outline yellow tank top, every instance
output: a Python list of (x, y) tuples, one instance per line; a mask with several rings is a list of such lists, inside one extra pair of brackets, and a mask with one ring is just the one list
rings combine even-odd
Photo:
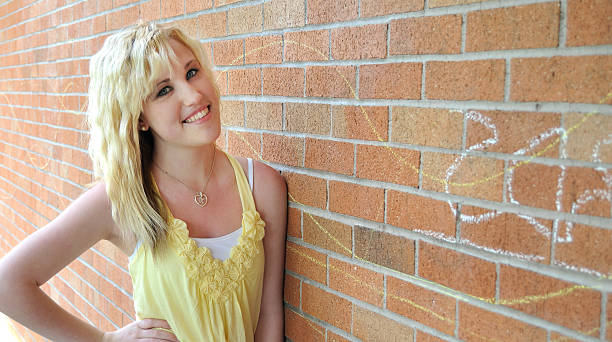
[(242, 221), (242, 233), (236, 245), (232, 247), (229, 258), (224, 261), (213, 258), (208, 248), (198, 247), (195, 241), (188, 236), (189, 232), (184, 221), (171, 216), (168, 235), (168, 248), (158, 260), (154, 260), (151, 250), (143, 245), (139, 246), (129, 264), (129, 271), (132, 278), (134, 303), (137, 319), (154, 318), (167, 320), (173, 332), (181, 342), (230, 341), (253, 341), (259, 315), (263, 284), (264, 262), (263, 236), (265, 224), (256, 210), (253, 197), (241, 166), (232, 156), (226, 154), (234, 170), (243, 210)]

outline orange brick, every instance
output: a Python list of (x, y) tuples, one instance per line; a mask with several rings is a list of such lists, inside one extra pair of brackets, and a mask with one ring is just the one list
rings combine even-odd
[(306, 142), (305, 167), (349, 175), (353, 175), (354, 159), (354, 145), (350, 143), (340, 142), (335, 141), (306, 138)]
[(367, 261), (381, 266), (399, 271), (406, 274), (414, 274), (414, 241), (412, 240), (359, 226), (354, 226), (354, 239), (355, 243), (354, 250), (355, 258), (361, 260)]
[(295, 312), (291, 309), (287, 308), (285, 310), (285, 333), (287, 337), (296, 342), (325, 342), (325, 329), (302, 315)]
[(378, 314), (360, 307), (354, 305), (353, 310), (353, 334), (361, 340), (366, 341), (393, 342), (408, 341), (412, 341), (414, 337), (414, 330), (410, 327)]
[(419, 145), (440, 147), (457, 149), (461, 148), (463, 124), (463, 114), (460, 112), (446, 109), (428, 108), (400, 107), (392, 107), (391, 141)]
[(261, 134), (257, 133), (243, 132), (232, 131), (228, 131), (228, 152), (233, 155), (239, 155), (245, 157), (249, 157), (258, 160), (260, 159), (261, 147)]
[(242, 39), (236, 39), (234, 40), (218, 41), (213, 43), (214, 65), (244, 65), (244, 43)]
[(297, 27), (305, 25), (305, 2), (301, 1), (285, 0), (272, 0), (264, 4), (264, 12), (263, 16), (264, 26), (264, 30), (278, 29), (290, 27)]
[(316, 0), (307, 0), (307, 21), (308, 25), (350, 20), (358, 18), (358, 0), (340, 0), (336, 1)]
[(298, 209), (289, 207), (288, 210), (288, 215), (287, 234), (290, 236), (302, 239), (302, 211)]
[(334, 258), (329, 258), (329, 284), (330, 288), (348, 295), (352, 297), (382, 308), (384, 291), (383, 279), (384, 275), (355, 265), (344, 262)]
[[(393, 225), (412, 230), (439, 232), (448, 237), (454, 238), (456, 229), (456, 217), (448, 203), (412, 194), (389, 190), (387, 196), (387, 223)], [(456, 204), (452, 203), (452, 208), (456, 211)]]
[(268, 134), (263, 133), (263, 159), (270, 162), (280, 163), (282, 164), (294, 166), (302, 166), (304, 151), (304, 142), (302, 138), (289, 137), (280, 135)]
[[(140, 4), (139, 13), (139, 18), (145, 21), (150, 21), (159, 19), (161, 17), (161, 13), (160, 0), (152, 0), (145, 3)], [(95, 20), (100, 17), (96, 17)]]
[[(323, 284), (326, 284), (327, 274), (327, 265), (326, 256), (323, 254), (298, 245), (294, 243), (287, 241), (286, 248), (286, 260), (285, 265), (286, 269), (304, 276), (308, 278)], [(306, 299), (303, 291), (301, 296), (304, 296), (302, 303), (304, 308), (304, 306)], [(304, 291), (304, 285), (301, 289)]]
[(387, 279), (387, 309), (433, 328), (441, 332), (452, 335), (454, 334), (455, 324), (455, 300), (451, 298), (423, 288), (390, 276)]
[(275, 130), (279, 131), (282, 130), (282, 103), (253, 102), (247, 101), (246, 104), (246, 126), (250, 128), (255, 128), (269, 130)]
[(608, 293), (607, 307), (606, 332), (606, 338), (608, 341), (612, 341), (612, 329), (609, 329), (610, 323), (612, 320), (612, 297)]
[(488, 0), (433, 0), (429, 1), (429, 7), (432, 8), (437, 7), (441, 7), (457, 5), (462, 5), (486, 1)]
[(185, 11), (186, 13), (190, 13), (212, 8), (212, 0), (186, 0), (185, 3)]
[(315, 97), (336, 97), (353, 98), (356, 87), (356, 68), (353, 66), (311, 66), (306, 68), (306, 96)]
[[(577, 340), (553, 331), (551, 331), (550, 336), (550, 341), (553, 342), (581, 342), (584, 340)], [(591, 336), (595, 337), (599, 336), (599, 330), (595, 330), (591, 335)]]
[(533, 163), (522, 163), (519, 161), (511, 161), (508, 166), (515, 168), (510, 172), (508, 172), (507, 195), (507, 201), (525, 206), (537, 207), (552, 210), (557, 210), (556, 204), (558, 181), (561, 174), (561, 168), (557, 166), (551, 166)]
[(183, 2), (175, 1), (161, 1), (161, 10), (162, 18), (165, 18), (177, 16), (185, 13), (184, 4)]
[(380, 146), (357, 145), (356, 162), (356, 176), (360, 178), (364, 178), (386, 182), (418, 187), (418, 171), (420, 160), (420, 153), (413, 150)]
[[(529, 271), (507, 266), (501, 264), (500, 275), (500, 304), (508, 306), (512, 308), (544, 319), (568, 328), (580, 331), (587, 331), (599, 326), (601, 293), (592, 289), (582, 288), (576, 285)], [(563, 295), (545, 296), (553, 293), (563, 293)], [(538, 298), (545, 295), (543, 299)]]
[(236, 70), (228, 70), (228, 93), (233, 95), (237, 94), (254, 95), (260, 95), (262, 90), (261, 77), (261, 69), (240, 69)]
[(499, 101), (503, 100), (504, 94), (505, 62), (502, 60), (478, 60), (476, 61), (468, 61), (450, 62), (440, 61), (428, 62), (426, 66), (426, 98), (431, 99), (460, 100), (480, 100)]
[(356, 59), (361, 59), (384, 58), (387, 52), (387, 29), (386, 24), (380, 24), (376, 25), (370, 25), (355, 27), (344, 27), (331, 30), (331, 51), (333, 59), (338, 60), (347, 59), (351, 60)]
[(201, 39), (224, 36), (226, 35), (226, 12), (218, 12), (214, 13), (204, 14), (197, 17), (199, 24), (199, 33), (197, 37)]
[[(555, 134), (546, 139), (545, 134), (561, 126), (560, 114), (554, 113), (514, 112), (502, 111), (486, 111), (478, 112), (470, 111), (468, 116), (466, 144), (468, 148), (477, 144), (481, 144), (486, 140), (496, 136), (498, 141), (491, 145), (477, 150), (496, 152), (514, 153), (520, 150), (527, 150), (520, 154), (531, 155), (536, 153), (540, 156), (556, 158), (558, 154), (558, 147), (554, 142), (559, 136)], [(530, 143), (539, 141), (535, 148), (529, 149)], [(493, 129), (486, 126), (493, 125)]]
[(416, 330), (416, 342), (444, 342), (447, 340), (444, 340), (435, 336), (431, 335), (428, 334), (418, 330)]
[(304, 213), (303, 224), (303, 240), (308, 243), (329, 250), (349, 256), (352, 256), (352, 227), (345, 224), (313, 215), (309, 213)]
[[(510, 255), (522, 256), (530, 260), (548, 264), (550, 257), (550, 238), (552, 230), (552, 220), (534, 219), (539, 223), (537, 228), (523, 217), (510, 213), (497, 212), (492, 210), (464, 205), (461, 211), (462, 216), (461, 231), (462, 242), (468, 241), (482, 247), (491, 248), (498, 251), (513, 253)], [(492, 215), (492, 218), (486, 218), (475, 222), (471, 217), (477, 218), (482, 215)]]
[(245, 39), (245, 55), (246, 53), (245, 62), (247, 64), (258, 64), (262, 63), (267, 64), (278, 63), (282, 63), (282, 36), (278, 35), (268, 36), (250, 37)]
[(593, 196), (596, 191), (607, 191), (608, 187), (605, 184), (603, 177), (605, 173), (601, 170), (577, 167), (567, 167), (562, 191), (562, 210), (566, 212), (570, 212), (578, 214), (606, 217), (610, 217), (610, 200), (603, 195)]
[(297, 308), (301, 307), (300, 306), (300, 294), (301, 282), (299, 279), (292, 276), (288, 274), (285, 274), (284, 281), (284, 298), (285, 302)]
[(236, 126), (244, 126), (244, 120), (245, 106), (244, 101), (230, 101), (222, 100), (221, 103), (221, 121), (223, 125)]
[(515, 341), (519, 342), (526, 341), (545, 341), (547, 333), (544, 329), (529, 325), (525, 323), (467, 304), (463, 302), (459, 302), (459, 338), (466, 340), (478, 340), (480, 339), (506, 341)]
[(263, 19), (262, 14), (262, 9), (261, 5), (257, 5), (253, 6), (246, 6), (233, 8), (229, 9), (227, 18), (228, 24), (228, 32), (230, 35), (247, 33), (258, 32), (262, 32), (262, 23)]
[(334, 333), (329, 330), (327, 330), (327, 341), (330, 342), (349, 342), (351, 341), (339, 335)]
[(558, 236), (563, 241), (557, 241), (555, 245), (555, 260), (571, 266), (593, 270), (605, 275), (612, 275), (612, 250), (610, 247), (610, 241), (612, 241), (612, 231), (608, 229), (566, 222), (559, 227)]
[(419, 276), (433, 281), (440, 284), (477, 297), (489, 299), (495, 296), (496, 269), (495, 264), (490, 262), (448, 249), (432, 245), (421, 241), (419, 245), (419, 263), (418, 268)]
[[(564, 128), (568, 133), (565, 147), (568, 158), (573, 159), (589, 161), (597, 161), (609, 164), (612, 164), (612, 144), (603, 142), (608, 138), (609, 132), (612, 132), (612, 116), (606, 115), (569, 113), (564, 115)], [(598, 157), (594, 160), (594, 153)]]
[(286, 115), (286, 130), (291, 131), (325, 135), (329, 135), (330, 127), (330, 105), (325, 104), (307, 103), (285, 103)]
[(609, 1), (603, 0), (569, 0), (567, 6), (567, 40), (566, 44), (569, 46), (598, 45), (612, 44), (612, 36), (610, 33), (610, 19), (612, 16), (612, 5)]
[(444, 16), (398, 19), (400, 20), (392, 20), (390, 26), (390, 55), (413, 54), (455, 54), (460, 52), (461, 48), (461, 33), (462, 19), (460, 15), (448, 15)]
[(317, 207), (322, 209), (326, 209), (327, 195), (327, 189), (326, 180), (301, 174), (293, 173), (284, 173), (288, 188), (288, 195), (290, 201), (309, 206)]
[(304, 93), (304, 68), (290, 68), (285, 67), (281, 68), (263, 68), (263, 95), (284, 96), (303, 97)]
[(612, 56), (572, 56), (541, 58), (519, 58), (511, 60), (511, 78), (512, 82), (510, 94), (511, 101), (530, 101), (598, 103), (612, 103), (612, 99), (607, 96), (609, 89), (609, 81), (612, 77)]
[(424, 9), (424, 0), (408, 0), (404, 1), (388, 0), (361, 0), (361, 17), (368, 17), (385, 15), (390, 14), (416, 11)]
[(388, 64), (370, 64), (360, 66), (359, 95), (361, 99), (369, 98), (392, 99), (421, 99), (421, 87), (422, 63), (390, 63)]
[[(424, 189), (455, 194), (469, 197), (485, 199), (495, 201), (501, 201), (502, 197), (502, 188), (504, 164), (502, 160), (497, 160), (480, 157), (465, 156), (462, 160), (460, 155), (454, 155), (431, 152), (423, 152), (422, 156), (423, 170), (423, 178), (422, 183)], [(446, 175), (450, 173), (450, 177)]]
[(332, 106), (333, 136), (336, 137), (351, 139), (370, 140), (387, 141), (388, 137), (388, 123), (389, 111), (388, 107), (382, 106)]
[(220, 93), (220, 96), (224, 96), (228, 95), (228, 76), (227, 71), (217, 72), (218, 71), (213, 71), (213, 76)]
[(284, 34), (284, 49), (285, 61), (290, 61), (294, 62), (301, 61), (312, 61), (329, 60), (329, 40), (330, 34), (328, 30), (322, 30), (318, 31), (310, 31), (288, 32)]
[(304, 312), (320, 319), (336, 327), (348, 332), (351, 328), (351, 315), (352, 305), (349, 301), (327, 292), (321, 289), (303, 282), (302, 291), (303, 301), (302, 305)]
[[(330, 181), (329, 186), (329, 209), (332, 211), (349, 215), (359, 217), (378, 222), (383, 222), (384, 214), (384, 190), (379, 188), (375, 188), (354, 184), (336, 181)], [(351, 193), (351, 197), (346, 195)]]
[(542, 3), (538, 4), (469, 12), (467, 18), (466, 51), (479, 51), (535, 48), (558, 47), (559, 9), (559, 3)]

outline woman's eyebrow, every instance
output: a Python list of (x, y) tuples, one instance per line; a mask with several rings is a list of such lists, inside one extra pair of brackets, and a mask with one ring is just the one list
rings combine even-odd
[[(184, 69), (187, 69), (192, 63), (196, 62), (196, 59), (191, 59), (185, 64)], [(167, 78), (163, 80), (162, 80), (156, 84), (156, 88), (157, 87), (161, 84), (165, 82), (169, 82), (170, 80), (171, 79)]]

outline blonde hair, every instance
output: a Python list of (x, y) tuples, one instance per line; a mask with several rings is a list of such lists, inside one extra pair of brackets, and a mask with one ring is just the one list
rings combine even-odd
[[(142, 23), (121, 31), (108, 37), (100, 50), (91, 58), (88, 112), (88, 121), (90, 129), (89, 153), (93, 163), (95, 177), (104, 181), (111, 204), (113, 218), (121, 231), (124, 239), (137, 239), (154, 251), (158, 251), (166, 246), (167, 226), (170, 214), (157, 190), (150, 171), (154, 146), (151, 131), (138, 131), (139, 120), (145, 101), (153, 90), (156, 81), (176, 57), (169, 43), (174, 39), (190, 49), (207, 76), (215, 85), (207, 56), (198, 42), (187, 36), (179, 28), (152, 23)], [(220, 95), (215, 84), (216, 95)]]

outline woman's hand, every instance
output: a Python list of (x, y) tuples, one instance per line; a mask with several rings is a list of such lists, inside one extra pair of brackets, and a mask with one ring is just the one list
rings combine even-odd
[(126, 342), (130, 341), (149, 342), (159, 341), (180, 342), (173, 333), (161, 329), (166, 329), (170, 330), (171, 328), (165, 320), (155, 319), (145, 319), (133, 322), (118, 330), (105, 333), (102, 342)]

